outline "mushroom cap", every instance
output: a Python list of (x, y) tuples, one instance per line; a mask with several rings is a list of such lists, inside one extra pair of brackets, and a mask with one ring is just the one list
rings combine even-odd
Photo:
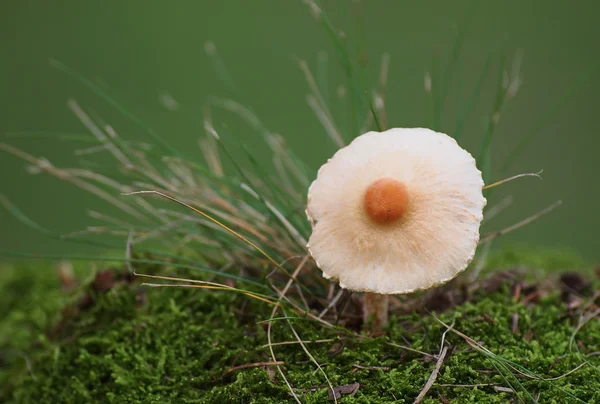
[(314, 229), (307, 246), (325, 278), (339, 280), (341, 288), (384, 294), (401, 294), (429, 288), (447, 282), (468, 266), (474, 255), (479, 239), (479, 229), (486, 200), (482, 195), (483, 180), (472, 156), (447, 135), (422, 128), (396, 128), (381, 132), (370, 132), (358, 137), (349, 145), (339, 150), (319, 171), (316, 179), (309, 188), (306, 214)]

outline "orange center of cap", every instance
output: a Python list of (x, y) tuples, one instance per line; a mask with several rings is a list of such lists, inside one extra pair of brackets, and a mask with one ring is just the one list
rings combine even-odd
[(382, 178), (372, 183), (368, 188), (364, 197), (364, 209), (367, 216), (374, 222), (382, 225), (394, 223), (404, 216), (409, 204), (409, 196), (406, 186), (402, 183), (394, 179), (388, 178)]

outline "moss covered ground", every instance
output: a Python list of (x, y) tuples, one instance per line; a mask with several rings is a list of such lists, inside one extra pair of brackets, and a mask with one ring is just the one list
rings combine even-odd
[[(395, 303), (396, 312), (384, 336), (375, 337), (329, 328), (305, 318), (275, 319), (272, 323), (272, 342), (277, 361), (298, 398), (305, 403), (333, 402), (333, 394), (343, 403), (413, 403), (437, 366), (440, 371), (422, 403), (496, 403), (519, 402), (561, 403), (600, 403), (600, 322), (597, 317), (599, 283), (594, 271), (569, 254), (525, 254), (508, 251), (491, 258), (490, 265), (474, 289), (455, 284)], [(295, 401), (275, 366), (260, 364), (273, 361), (267, 345), (267, 322), (272, 309), (266, 304), (239, 294), (206, 290), (173, 288), (148, 288), (120, 266), (76, 267), (72, 289), (57, 274), (56, 265), (34, 262), (0, 268), (0, 403), (286, 403)], [(321, 366), (321, 372), (296, 340), (292, 328), (304, 342), (307, 350)], [(440, 362), (442, 336), (446, 349)]]

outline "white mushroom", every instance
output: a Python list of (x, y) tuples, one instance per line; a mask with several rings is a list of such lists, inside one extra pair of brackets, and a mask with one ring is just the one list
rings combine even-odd
[(474, 255), (479, 238), (479, 229), (486, 201), (482, 194), (483, 180), (472, 156), (447, 135), (422, 128), (396, 128), (381, 132), (369, 132), (357, 138), (349, 145), (339, 150), (320, 170), (308, 193), (307, 215), (314, 228), (307, 247), (326, 278), (338, 280), (342, 288), (372, 293), (365, 298), (365, 319), (374, 311), (384, 324), (387, 320), (387, 299), (378, 295), (402, 294), (430, 288), (448, 281), (467, 267)]

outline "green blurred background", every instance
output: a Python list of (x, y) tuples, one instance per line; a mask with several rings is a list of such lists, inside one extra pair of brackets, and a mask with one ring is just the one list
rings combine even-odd
[[(110, 89), (111, 93), (151, 124), (172, 145), (200, 158), (197, 142), (203, 128), (190, 117), (202, 115), (201, 106), (210, 95), (234, 96), (218, 78), (204, 51), (204, 41), (213, 40), (243, 98), (273, 131), (283, 134), (299, 155), (316, 168), (335, 151), (306, 103), (307, 86), (295, 62), (295, 56), (307, 60), (313, 68), (319, 51), (330, 54), (330, 99), (335, 100), (337, 86), (344, 83), (330, 42), (301, 0), (139, 1), (13, 1), (3, 1), (0, 16), (0, 130), (3, 142), (14, 145), (63, 167), (75, 164), (74, 146), (54, 139), (7, 137), (3, 133), (35, 130), (86, 133), (65, 105), (69, 97), (112, 124), (122, 136), (141, 139), (143, 134), (75, 80), (49, 67), (48, 58), (55, 58)], [(387, 93), (388, 120), (391, 126), (422, 126), (431, 106), (423, 89), (424, 72), (431, 70), (433, 54), (445, 65), (456, 39), (457, 26), (462, 24), (472, 4), (478, 4), (467, 30), (464, 47), (442, 120), (442, 130), (452, 133), (456, 111), (473, 88), (487, 57), (504, 49), (510, 57), (518, 49), (524, 50), (523, 85), (517, 97), (506, 105), (493, 146), (494, 178), (544, 169), (544, 181), (528, 178), (504, 186), (493, 195), (491, 204), (508, 194), (514, 196), (515, 203), (486, 227), (487, 231), (507, 226), (561, 199), (566, 203), (538, 222), (504, 238), (501, 243), (514, 242), (547, 247), (569, 247), (579, 251), (592, 262), (600, 260), (598, 161), (599, 134), (598, 101), (600, 82), (597, 72), (552, 118), (541, 133), (504, 175), (497, 170), (519, 140), (600, 62), (599, 6), (594, 0), (572, 2), (543, 0), (511, 1), (367, 1), (331, 0), (322, 2), (336, 27), (345, 32), (352, 47), (364, 47), (369, 74), (375, 84), (382, 52), (391, 54), (390, 77)], [(83, 229), (92, 221), (85, 215), (88, 208), (104, 210), (108, 207), (95, 198), (56, 179), (26, 174), (24, 161), (0, 153), (1, 193), (43, 226), (64, 233)], [(0, 210), (0, 249), (41, 253), (80, 253), (80, 246), (51, 240), (19, 223), (4, 210)], [(460, 143), (475, 154), (478, 150), (484, 116), (493, 106), (495, 65)], [(230, 131), (252, 145), (260, 156), (261, 150), (245, 128), (232, 120)], [(177, 112), (169, 111), (160, 104), (160, 93), (169, 92), (183, 108)]]

